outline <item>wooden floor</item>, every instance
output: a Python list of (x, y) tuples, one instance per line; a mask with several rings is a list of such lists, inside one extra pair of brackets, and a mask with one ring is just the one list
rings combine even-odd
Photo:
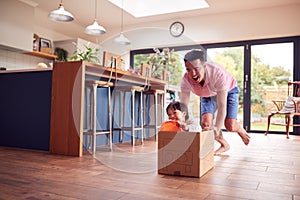
[(231, 150), (222, 156), (215, 157), (215, 167), (201, 178), (193, 178), (158, 175), (155, 168), (156, 162), (156, 142), (147, 140), (143, 146), (139, 145), (133, 149), (127, 144), (114, 146), (114, 151), (110, 152), (105, 149), (99, 149), (95, 157), (85, 153), (82, 158), (52, 155), (47, 152), (0, 147), (0, 198), (5, 200), (16, 199), (36, 200), (41, 199), (57, 199), (61, 200), (82, 199), (90, 200), (95, 199), (132, 200), (149, 199), (204, 199), (208, 200), (215, 199), (225, 200), (230, 199), (294, 200), (300, 200), (300, 136), (292, 136), (288, 141), (284, 135), (273, 135), (251, 134), (252, 139), (249, 146), (244, 146), (236, 133), (223, 133), (231, 145)]

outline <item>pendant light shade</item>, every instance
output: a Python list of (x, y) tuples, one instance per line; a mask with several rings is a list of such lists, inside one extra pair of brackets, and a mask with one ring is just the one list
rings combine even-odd
[(106, 29), (102, 26), (98, 24), (97, 19), (97, 0), (95, 0), (95, 18), (93, 24), (90, 25), (86, 27), (85, 32), (86, 33), (90, 35), (98, 36), (106, 33)]
[(120, 35), (116, 38), (114, 40), (115, 43), (123, 45), (127, 45), (131, 44), (130, 40), (126, 37), (124, 36), (123, 31), (123, 12), (124, 14), (123, 5), (123, 0), (122, 1), (122, 6), (121, 21), (121, 31)]
[(66, 22), (73, 21), (74, 19), (73, 15), (69, 12), (65, 10), (63, 5), (62, 0), (61, 1), (61, 2), (58, 9), (56, 10), (51, 11), (48, 16), (48, 18), (49, 18), (55, 21)]
[(127, 45), (131, 44), (131, 43), (127, 37), (125, 37), (123, 33), (120, 33), (120, 35), (114, 39), (114, 42), (118, 44)]
[(98, 24), (97, 20), (95, 19), (92, 25), (87, 26), (85, 30), (85, 34), (86, 32), (87, 34), (96, 36), (99, 35), (104, 34), (106, 33), (106, 29), (102, 26)]

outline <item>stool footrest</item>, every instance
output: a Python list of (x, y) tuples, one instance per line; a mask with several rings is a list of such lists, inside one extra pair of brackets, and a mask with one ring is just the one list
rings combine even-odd
[(86, 80), (86, 86), (90, 86), (94, 84), (100, 87), (111, 87), (114, 85), (112, 84), (114, 83), (110, 82), (95, 80)]
[(155, 89), (152, 89), (148, 90), (144, 90), (144, 93), (147, 94), (155, 94), (153, 93), (161, 94), (165, 94), (164, 90)]
[(138, 130), (142, 130), (143, 128), (139, 126), (140, 127), (133, 127), (135, 128), (129, 127), (114, 127), (113, 130), (120, 130), (131, 131), (133, 129)]
[(144, 90), (144, 88), (139, 86), (115, 86), (114, 89), (116, 91), (127, 91), (134, 90), (139, 92), (143, 92)]
[(143, 128), (151, 128), (155, 129), (153, 128), (159, 129), (160, 127), (160, 125), (154, 126), (156, 125), (143, 125)]
[[(110, 134), (110, 131), (108, 130), (97, 130), (96, 133), (96, 135), (105, 134)], [(86, 130), (88, 131), (84, 131), (83, 134), (88, 135), (93, 135), (93, 134), (92, 130)]]

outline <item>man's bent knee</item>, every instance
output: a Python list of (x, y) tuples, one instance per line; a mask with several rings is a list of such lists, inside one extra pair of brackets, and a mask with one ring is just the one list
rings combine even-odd
[(210, 113), (206, 113), (202, 115), (202, 120), (201, 124), (203, 129), (207, 129), (211, 127), (212, 127), (213, 115)]
[(231, 132), (235, 132), (239, 129), (240, 125), (238, 123), (235, 119), (226, 119), (225, 122), (225, 127), (227, 131)]

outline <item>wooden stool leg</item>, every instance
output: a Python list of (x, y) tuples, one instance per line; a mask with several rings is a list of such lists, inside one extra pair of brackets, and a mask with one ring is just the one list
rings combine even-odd
[[(125, 104), (124, 106), (126, 99), (126, 92), (120, 92), (120, 98), (123, 98), (121, 99), (120, 100), (121, 104), (120, 105), (122, 113), (121, 114), (121, 127), (124, 127), (125, 121)], [(124, 139), (124, 133), (123, 128), (120, 133), (120, 142), (122, 143)]]
[(154, 136), (156, 140), (157, 127), (158, 125), (158, 118), (157, 113), (158, 107), (157, 103), (158, 105), (158, 97), (156, 91), (154, 94)]
[(108, 113), (109, 129), (109, 139), (110, 151), (112, 151), (112, 142), (113, 144), (112, 137), (112, 119), (111, 104), (111, 92), (110, 87), (106, 88), (108, 89)]
[(93, 111), (91, 112), (93, 113), (92, 120), (92, 153), (95, 154), (96, 150), (96, 130), (97, 124), (96, 115), (97, 93), (97, 85), (95, 84), (93, 84), (93, 88), (92, 92), (93, 96), (92, 101), (93, 101), (92, 106)]
[[(150, 96), (146, 93), (145, 92), (144, 107), (144, 112), (143, 125), (145, 125), (144, 128), (147, 124), (148, 126), (148, 121), (147, 123), (148, 117), (148, 96)], [(146, 138), (147, 130), (144, 130), (144, 138)]]
[(114, 95), (112, 97), (113, 101), (112, 110), (112, 142), (113, 140), (113, 131), (115, 120), (115, 114), (116, 100), (116, 93), (114, 93)]
[(143, 124), (144, 118), (143, 120), (144, 115), (143, 110), (143, 92), (140, 92), (140, 104), (139, 108), (140, 118), (139, 122), (141, 127), (141, 142), (143, 145), (144, 141), (144, 135)]
[[(92, 87), (87, 87), (87, 115), (86, 113), (87, 119), (87, 130), (88, 132), (92, 130), (92, 101), (93, 96), (92, 95)], [(89, 135), (86, 136), (87, 140), (87, 149), (89, 149), (91, 145), (91, 136)]]
[(134, 123), (135, 119), (135, 91), (133, 90), (131, 90), (131, 95), (132, 99), (131, 110), (132, 114), (131, 112), (131, 140), (132, 146), (135, 146), (135, 130), (134, 125), (135, 121)]
[(165, 121), (165, 116), (166, 110), (165, 112), (166, 104), (166, 90), (163, 95), (162, 93), (162, 105), (161, 103), (162, 111), (162, 117), (161, 115), (162, 119), (161, 118), (162, 122)]

